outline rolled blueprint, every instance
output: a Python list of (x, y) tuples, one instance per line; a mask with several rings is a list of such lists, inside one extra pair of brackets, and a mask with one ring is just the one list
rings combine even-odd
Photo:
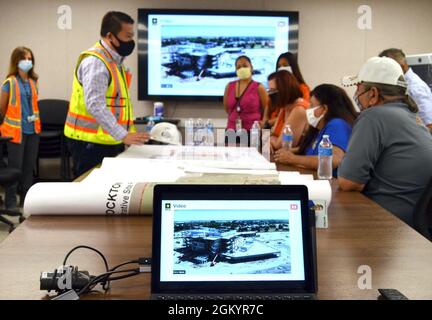
[(24, 213), (27, 215), (131, 215), (152, 214), (153, 190), (155, 183), (116, 182), (116, 183), (39, 183), (34, 185), (29, 191), (26, 196), (24, 204)]
[(330, 204), (332, 196), (332, 191), (331, 186), (328, 180), (311, 180), (309, 176), (297, 175), (285, 175), (285, 171), (284, 173), (279, 172), (279, 179), (282, 185), (305, 185), (308, 189), (309, 199), (314, 201), (319, 200), (327, 201), (326, 202), (328, 208), (329, 203)]

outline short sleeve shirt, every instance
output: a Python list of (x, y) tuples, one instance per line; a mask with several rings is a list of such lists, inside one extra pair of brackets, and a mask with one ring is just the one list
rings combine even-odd
[(416, 121), (416, 114), (409, 111), (406, 104), (396, 102), (370, 108), (362, 112), (355, 123), (347, 151), (338, 171), (339, 176), (357, 183), (365, 185), (363, 193), (383, 207), (391, 212), (411, 226), (413, 225), (413, 209), (420, 197), (432, 175), (432, 136), (424, 126), (419, 125)]

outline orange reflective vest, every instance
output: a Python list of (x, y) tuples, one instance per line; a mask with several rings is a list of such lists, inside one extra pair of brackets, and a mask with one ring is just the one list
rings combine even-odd
[(118, 124), (124, 128), (129, 132), (136, 132), (134, 127), (132, 106), (129, 95), (128, 81), (129, 77), (123, 66), (118, 66), (106, 49), (98, 42), (95, 46), (81, 54), (75, 69), (73, 85), (69, 108), (64, 130), (65, 136), (77, 140), (107, 145), (115, 145), (123, 142), (114, 139), (108, 132), (103, 129), (92, 115), (88, 111), (86, 106), (83, 87), (77, 77), (77, 72), (80, 64), (83, 59), (88, 56), (93, 56), (101, 60), (107, 68), (111, 76), (111, 80), (106, 92), (106, 106), (116, 119)]
[[(22, 140), (22, 121), (21, 98), (21, 94), (17, 76), (10, 76), (3, 84), (9, 82), (10, 87), (9, 96), (9, 100), (3, 124), (0, 127), (1, 135), (4, 136), (12, 137), (11, 142), (20, 144)], [(35, 81), (33, 79), (29, 79), (32, 97), (31, 104), (32, 110), (35, 117), (34, 125), (35, 133), (38, 134), (41, 130), (41, 125), (38, 104), (38, 95)]]

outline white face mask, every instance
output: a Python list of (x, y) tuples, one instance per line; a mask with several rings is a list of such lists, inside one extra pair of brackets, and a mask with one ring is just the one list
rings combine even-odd
[(292, 68), (291, 66), (282, 66), (278, 68), (278, 71), (284, 70), (289, 72), (292, 73), (293, 73)]
[(310, 125), (315, 128), (319, 125), (318, 124), (324, 116), (326, 114), (322, 114), (320, 117), (316, 117), (314, 111), (322, 106), (316, 106), (318, 107), (307, 109), (306, 112), (307, 120), (309, 124)]

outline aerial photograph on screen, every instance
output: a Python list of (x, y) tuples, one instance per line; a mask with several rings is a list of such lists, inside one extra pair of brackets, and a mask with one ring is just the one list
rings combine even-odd
[(174, 260), (173, 273), (177, 275), (227, 274), (291, 274), (291, 268), (289, 220), (265, 219), (243, 220), (238, 220), (174, 221)]
[(251, 59), (254, 67), (254, 76), (258, 76), (257, 81), (264, 81), (266, 76), (275, 69), (275, 33), (274, 28), (262, 28), (258, 31), (251, 27), (247, 27), (235, 29), (231, 28), (224, 30), (213, 26), (203, 27), (198, 30), (193, 26), (176, 26), (168, 25), (161, 27), (161, 87), (166, 88), (173, 88), (176, 83), (195, 82), (213, 83), (222, 81), (226, 83), (229, 78), (236, 78), (235, 61), (240, 55), (246, 55)]

